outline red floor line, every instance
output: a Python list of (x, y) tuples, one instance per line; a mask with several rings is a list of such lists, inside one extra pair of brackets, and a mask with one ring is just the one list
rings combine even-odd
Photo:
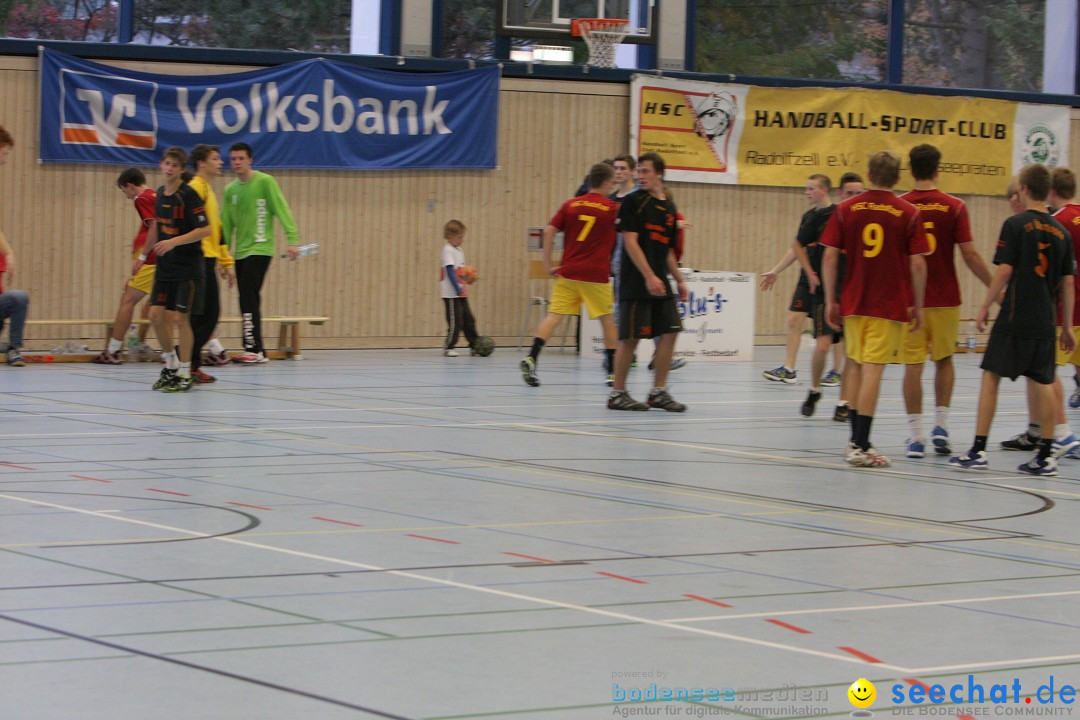
[(257, 509), (269, 511), (273, 509), (271, 508), (236, 502), (226, 501), (226, 504)]
[(320, 517), (312, 514), (311, 519), (314, 520), (321, 520), (324, 522), (337, 522), (338, 525), (346, 525), (350, 526), (354, 528), (361, 528), (365, 527), (355, 522), (349, 522), (345, 520), (336, 520), (332, 517)]
[(146, 490), (161, 493), (173, 495), (186, 497), (191, 496), (188, 494), (154, 488), (146, 488)]
[(730, 608), (734, 606), (725, 603), (695, 594), (685, 594), (682, 596), (721, 607)]
[(903, 678), (904, 682), (908, 683), (909, 685), (921, 687), (924, 691), (929, 692), (930, 687), (921, 681), (915, 678)]
[(964, 714), (959, 714), (956, 716), (957, 720), (975, 720), (977, 719), (973, 716)]
[(870, 663), (881, 663), (882, 661), (870, 655), (853, 648), (842, 646), (838, 648)]
[(776, 619), (766, 619), (766, 622), (768, 622), (783, 628), (791, 630), (798, 633), (807, 634), (812, 634), (811, 631), (805, 629)]
[(450, 544), (460, 544), (460, 541), (455, 541), (426, 536), (414, 534), (406, 534), (407, 536), (416, 538), (440, 542)]
[(557, 561), (529, 555), (506, 551), (501, 554), (506, 554), (512, 556), (536, 561), (544, 563), (556, 563)]
[(84, 479), (104, 483), (110, 483), (113, 481), (108, 480), (78, 475), (72, 475), (71, 477), (80, 479)]
[(619, 575), (601, 571), (599, 571), (595, 574), (606, 576), (611, 578), (625, 581), (640, 584), (648, 584), (647, 581), (642, 580)]
[(37, 470), (34, 468), (23, 466), (7, 463), (0, 463), (0, 466), (7, 467), (24, 470), (32, 470), (30, 471)]

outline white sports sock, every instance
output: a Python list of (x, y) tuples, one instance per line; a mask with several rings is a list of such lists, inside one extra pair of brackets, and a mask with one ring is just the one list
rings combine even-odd
[(121, 340), (117, 340), (111, 337), (108, 342), (107, 349), (108, 354), (114, 354), (119, 352), (122, 347), (123, 343)]
[(179, 364), (177, 356), (174, 352), (163, 352), (161, 355), (161, 359), (167, 369), (176, 370), (179, 368)]
[(943, 428), (943, 429), (947, 427), (949, 411), (949, 406), (937, 406), (935, 409), (935, 426)]
[(225, 351), (225, 348), (218, 338), (213, 338), (207, 343), (206, 347), (211, 353), (215, 354), (219, 354)]
[(908, 416), (909, 434), (912, 441), (924, 441), (922, 415), (920, 414), (909, 414)]
[(178, 369), (178, 376), (182, 378), (191, 378), (191, 362), (180, 362)]
[(1056, 424), (1054, 432), (1054, 439), (1061, 441), (1072, 434), (1068, 423), (1057, 425)]

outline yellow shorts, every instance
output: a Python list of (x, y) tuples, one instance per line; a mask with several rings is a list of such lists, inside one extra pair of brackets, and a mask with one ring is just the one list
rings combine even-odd
[(155, 274), (156, 265), (143, 265), (135, 275), (128, 281), (128, 286), (149, 295), (152, 291)]
[(900, 363), (907, 323), (868, 316), (848, 316), (843, 319), (844, 336), (847, 356), (858, 363), (883, 364)]
[(920, 364), (925, 362), (928, 352), (932, 361), (937, 361), (955, 354), (958, 337), (960, 312), (960, 307), (937, 307), (923, 309), (924, 324), (918, 331), (910, 332), (910, 323), (904, 341), (904, 364)]
[[(1067, 354), (1060, 348), (1060, 341), (1056, 345), (1056, 363), (1058, 366), (1067, 364), (1080, 365), (1080, 327), (1076, 326), (1072, 328), (1074, 336), (1078, 341), (1078, 348), (1071, 354)], [(1058, 340), (1060, 340), (1060, 333), (1061, 329), (1059, 327)]]
[(563, 315), (577, 315), (580, 311), (581, 304), (585, 304), (590, 318), (596, 318), (613, 313), (614, 305), (612, 288), (609, 283), (599, 283), (578, 281), (557, 277), (552, 290), (549, 309), (553, 313)]

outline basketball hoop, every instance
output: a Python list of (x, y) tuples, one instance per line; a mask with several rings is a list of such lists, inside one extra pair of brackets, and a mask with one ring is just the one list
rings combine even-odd
[(621, 18), (576, 18), (571, 21), (571, 34), (583, 38), (589, 50), (588, 64), (592, 66), (615, 68), (615, 49), (626, 36), (629, 29), (629, 20)]

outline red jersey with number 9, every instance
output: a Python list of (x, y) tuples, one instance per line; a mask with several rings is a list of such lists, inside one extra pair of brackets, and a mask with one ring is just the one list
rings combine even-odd
[(846, 255), (846, 267), (843, 287), (840, 294), (841, 315), (875, 317), (907, 323), (910, 319), (909, 308), (913, 305), (914, 295), (910, 277), (910, 255), (927, 254), (929, 247), (917, 207), (886, 190), (869, 190), (840, 203), (828, 222), (820, 240), (821, 244), (843, 250)]
[(607, 283), (610, 275), (611, 259), (616, 238), (615, 223), (619, 210), (619, 203), (599, 193), (590, 192), (565, 202), (549, 223), (564, 232), (564, 249), (558, 275), (567, 279), (586, 282)]

